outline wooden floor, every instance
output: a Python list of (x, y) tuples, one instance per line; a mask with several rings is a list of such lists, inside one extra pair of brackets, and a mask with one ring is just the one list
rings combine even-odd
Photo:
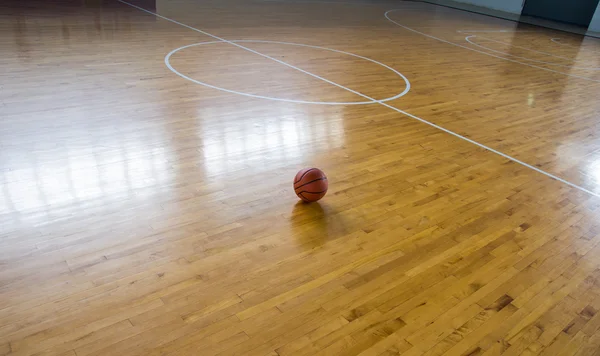
[[(0, 7), (0, 350), (0, 355), (260, 355), (600, 355), (600, 41), (419, 2), (391, 1), (169, 0), (120, 2), (116, 0), (8, 1)], [(299, 169), (314, 166), (324, 169), (329, 179), (329, 194), (318, 204), (301, 204), (293, 194), (292, 179)]]

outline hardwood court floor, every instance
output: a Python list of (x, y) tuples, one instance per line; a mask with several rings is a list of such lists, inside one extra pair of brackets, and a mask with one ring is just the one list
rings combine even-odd
[[(11, 0), (0, 10), (0, 116), (0, 355), (481, 355), (600, 355), (600, 76), (599, 41), (418, 2), (388, 1), (275, 1), (241, 0), (103, 1), (26, 2)], [(298, 169), (319, 166), (329, 175), (330, 192), (320, 204), (301, 205), (293, 195), (292, 180)], [(461, 138), (429, 124), (440, 125)]]

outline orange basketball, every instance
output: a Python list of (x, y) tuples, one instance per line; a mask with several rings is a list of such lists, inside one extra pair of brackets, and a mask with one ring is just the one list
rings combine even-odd
[(296, 195), (305, 202), (315, 202), (324, 197), (328, 189), (328, 182), (324, 172), (316, 168), (306, 168), (299, 171), (295, 177), (294, 182), (294, 187)]

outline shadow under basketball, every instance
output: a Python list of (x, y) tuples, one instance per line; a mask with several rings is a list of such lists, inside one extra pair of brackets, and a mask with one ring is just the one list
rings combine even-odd
[(297, 241), (298, 246), (307, 249), (312, 249), (320, 246), (327, 242), (342, 236), (347, 233), (343, 219), (331, 206), (318, 202), (307, 204), (299, 200), (294, 206), (290, 219), (290, 225), (293, 238)]

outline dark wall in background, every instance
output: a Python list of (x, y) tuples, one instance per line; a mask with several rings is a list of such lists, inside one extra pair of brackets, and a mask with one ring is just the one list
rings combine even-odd
[(534, 16), (578, 25), (588, 27), (600, 0), (526, 0), (523, 10), (522, 15)]

